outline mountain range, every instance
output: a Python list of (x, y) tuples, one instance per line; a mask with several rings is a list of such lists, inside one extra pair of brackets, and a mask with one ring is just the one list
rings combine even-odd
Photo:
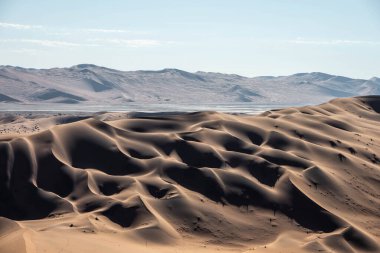
[(157, 71), (121, 71), (89, 64), (80, 64), (67, 68), (36, 69), (11, 66), (0, 66), (0, 102), (7, 103), (45, 103), (119, 105), (129, 103), (210, 104), (222, 104), (251, 102), (261, 104), (312, 104), (324, 102), (333, 98), (380, 94), (380, 78), (374, 77), (370, 79), (356, 79), (317, 72), (296, 74), (287, 76), (274, 76), (246, 77), (238, 75), (207, 72), (200, 71), (192, 73), (176, 69), (165, 69)]

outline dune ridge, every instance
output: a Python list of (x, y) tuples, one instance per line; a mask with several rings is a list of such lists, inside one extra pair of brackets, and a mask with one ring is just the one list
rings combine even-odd
[(122, 249), (133, 249), (137, 252), (148, 252), (154, 247), (162, 252), (189, 251), (284, 252), (380, 252), (380, 222), (380, 96), (337, 99), (321, 105), (268, 111), (260, 115), (237, 115), (209, 112), (157, 115), (137, 114), (121, 119), (104, 120), (100, 117), (93, 117), (51, 127), (39, 133), (0, 138), (0, 250), (5, 252), (17, 248), (19, 252), (55, 252), (67, 241), (61, 253), (80, 248), (85, 252), (123, 252)]

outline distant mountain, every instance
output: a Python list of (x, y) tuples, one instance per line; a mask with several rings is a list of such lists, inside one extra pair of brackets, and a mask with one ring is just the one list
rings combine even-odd
[(131, 102), (144, 103), (184, 103), (197, 104), (220, 103), (251, 102), (269, 104), (294, 104), (321, 103), (337, 97), (347, 97), (361, 95), (380, 95), (380, 78), (375, 77), (368, 80), (360, 79), (354, 79), (315, 72), (311, 73), (301, 73), (288, 76), (280, 76), (276, 77), (268, 76), (251, 78), (235, 75), (205, 72), (191, 73), (176, 69), (165, 69), (158, 71), (121, 71), (89, 64), (82, 64), (67, 68), (35, 69), (10, 66), (0, 66), (0, 103), (54, 103), (77, 104), (97, 104), (118, 105)]

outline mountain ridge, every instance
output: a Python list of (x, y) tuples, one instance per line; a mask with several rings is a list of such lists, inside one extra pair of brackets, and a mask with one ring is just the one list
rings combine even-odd
[(49, 103), (72, 104), (122, 104), (131, 102), (142, 103), (191, 103), (195, 104), (212, 103), (244, 103), (249, 102), (261, 104), (270, 103), (305, 104), (320, 103), (334, 98), (380, 94), (380, 78), (375, 77), (368, 79), (357, 79), (319, 72), (301, 73), (285, 76), (268, 76), (246, 77), (241, 75), (199, 71), (195, 72), (189, 72), (174, 68), (167, 68), (160, 70), (148, 70), (126, 71), (118, 70), (92, 64), (80, 64), (69, 67), (44, 69), (27, 68), (5, 65), (0, 66), (0, 94), (4, 95), (3, 103)]
[(97, 68), (106, 69), (119, 72), (157, 72), (170, 71), (170, 70), (174, 71), (178, 71), (190, 73), (195, 74), (217, 74), (248, 78), (274, 78), (291, 76), (306, 75), (313, 75), (317, 74), (326, 75), (333, 77), (342, 77), (351, 79), (362, 80), (380, 79), (380, 76), (373, 76), (369, 79), (348, 77), (341, 75), (336, 75), (328, 73), (318, 71), (306, 72), (302, 72), (286, 75), (270, 75), (246, 76), (238, 74), (230, 73), (219, 72), (209, 71), (204, 71), (200, 70), (193, 72), (180, 69), (176, 68), (166, 68), (155, 70), (140, 69), (134, 70), (124, 70), (111, 68), (94, 64), (88, 63), (81, 63), (79, 64), (73, 65), (69, 67), (60, 67), (42, 68), (24, 67), (12, 65), (0, 65), (0, 69), (3, 68), (16, 68), (28, 70), (45, 70), (64, 69), (77, 68), (75, 67), (84, 68), (94, 67)]

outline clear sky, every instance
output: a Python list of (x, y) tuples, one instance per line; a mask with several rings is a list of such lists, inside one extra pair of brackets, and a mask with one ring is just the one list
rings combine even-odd
[(177, 68), (189, 71), (208, 71), (240, 74), (247, 76), (270, 75), (285, 75), (300, 72), (311, 72), (316, 71), (361, 78), (380, 76), (380, 0), (205, 0), (64, 0), (0, 0), (0, 65), (13, 65), (38, 68), (65, 67), (81, 63), (90, 63), (122, 70)]

